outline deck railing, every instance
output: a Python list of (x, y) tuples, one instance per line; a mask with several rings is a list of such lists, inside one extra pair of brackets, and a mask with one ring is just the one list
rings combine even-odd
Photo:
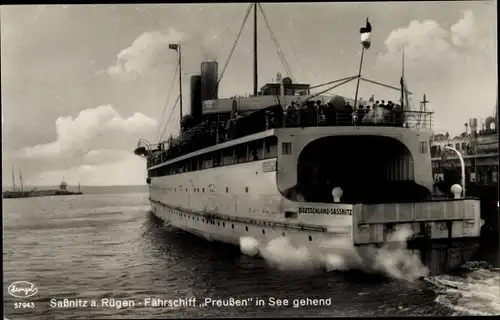
[(323, 127), (350, 126), (356, 127), (363, 126), (397, 127), (416, 130), (430, 130), (432, 126), (432, 113), (407, 110), (396, 112), (386, 110), (381, 114), (376, 116), (364, 115), (360, 112), (321, 112), (306, 110), (289, 110), (285, 112), (279, 107), (271, 110), (264, 111), (262, 116), (254, 115), (233, 120), (226, 123), (222, 121), (207, 122), (188, 131), (166, 150), (153, 150), (153, 156), (148, 163), (148, 167), (153, 166), (186, 154), (227, 141), (232, 140), (267, 130), (271, 129), (288, 128)]

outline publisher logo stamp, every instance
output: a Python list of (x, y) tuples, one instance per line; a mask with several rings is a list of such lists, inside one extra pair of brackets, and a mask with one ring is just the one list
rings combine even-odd
[(29, 282), (25, 281), (16, 281), (9, 285), (8, 289), (8, 293), (12, 296), (18, 298), (25, 298), (33, 296), (37, 294), (38, 290), (35, 285)]

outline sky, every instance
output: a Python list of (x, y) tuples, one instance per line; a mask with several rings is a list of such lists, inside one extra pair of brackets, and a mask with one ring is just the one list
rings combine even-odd
[[(177, 62), (176, 52), (168, 49), (169, 42), (182, 45), (184, 114), (189, 110), (189, 76), (199, 73), (201, 60), (217, 60), (222, 71), (249, 4), (225, 4), (83, 5), (1, 6), (2, 160), (4, 186), (11, 186), (13, 166), (17, 176), (21, 168), (25, 185), (57, 185), (63, 178), (70, 185), (144, 185), (146, 176), (145, 161), (132, 153), (140, 137), (156, 143), (170, 116), (163, 138), (178, 130), (179, 108), (171, 112), (178, 93), (177, 80), (173, 80)], [(483, 119), (493, 114), (497, 98), (497, 33), (496, 1), (452, 2), (422, 2), (326, 3), (296, 3), (262, 4), (270, 25), (297, 82), (317, 84), (357, 74), (361, 52), (359, 31), (368, 16), (373, 27), (371, 48), (365, 51), (362, 71), (363, 77), (398, 86), (401, 73), (401, 52), (405, 50), (405, 77), (414, 107), (418, 109), (424, 93), (430, 102), (428, 108), (434, 111), (434, 131), (459, 135), (470, 117)], [(253, 76), (252, 18), (248, 20), (220, 84), (219, 97), (225, 97), (252, 92)], [(286, 75), (263, 19), (258, 15), (259, 86), (272, 81), (278, 72)], [(398, 101), (398, 92), (361, 82), (359, 97)], [(354, 98), (356, 84), (352, 82), (332, 92)], [(173, 82), (173, 91), (168, 101), (168, 94)]]

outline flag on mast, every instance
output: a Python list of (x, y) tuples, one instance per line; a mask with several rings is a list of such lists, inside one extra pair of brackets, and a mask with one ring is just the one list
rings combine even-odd
[(168, 48), (173, 50), (178, 51), (179, 45), (180, 44), (169, 44)]
[(365, 27), (360, 28), (361, 39), (361, 43), (365, 49), (369, 49), (371, 44), (371, 37), (372, 27), (367, 17), (366, 19), (366, 23)]

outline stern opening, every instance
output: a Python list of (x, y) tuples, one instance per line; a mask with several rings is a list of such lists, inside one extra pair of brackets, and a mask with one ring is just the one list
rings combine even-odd
[(308, 144), (299, 155), (297, 169), (297, 185), (285, 191), (285, 196), (294, 201), (333, 203), (332, 189), (339, 186), (343, 191), (340, 203), (375, 203), (410, 202), (430, 199), (431, 194), (428, 189), (414, 182), (414, 167), (411, 153), (404, 144), (394, 138), (375, 136), (337, 136), (318, 139)]

